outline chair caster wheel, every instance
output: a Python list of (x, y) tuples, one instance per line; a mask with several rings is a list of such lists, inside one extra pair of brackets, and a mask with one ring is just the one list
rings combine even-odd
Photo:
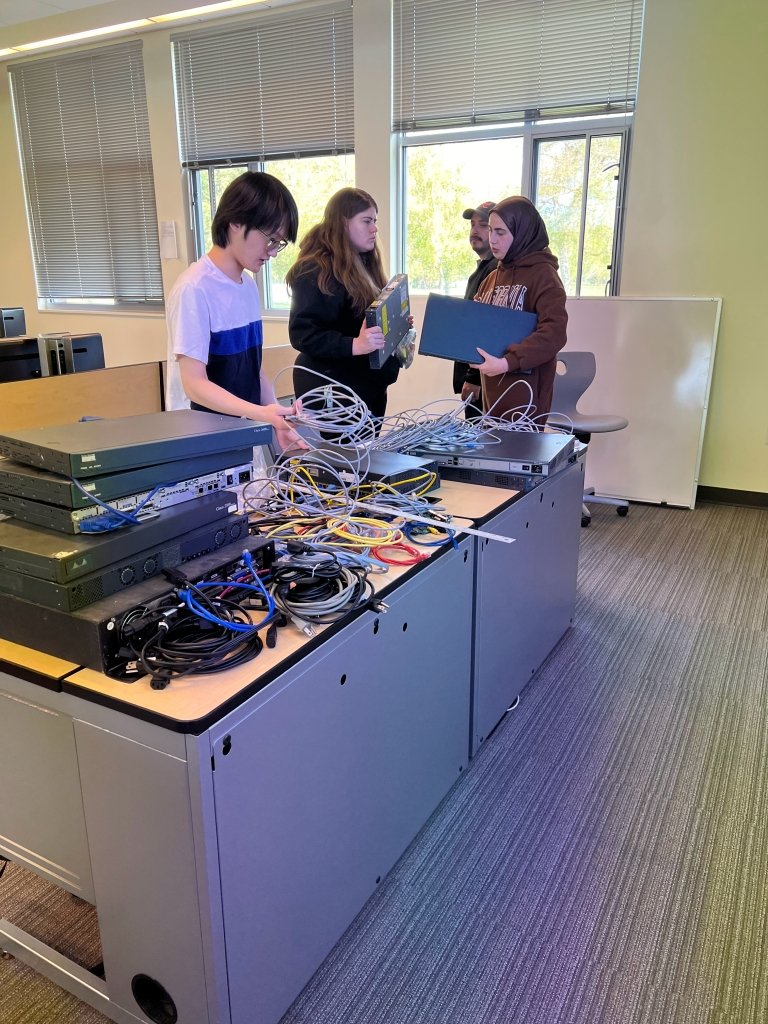
[(585, 516), (581, 516), (581, 524), (582, 528), (591, 526), (591, 517)]
[(629, 509), (627, 506), (617, 506), (617, 514), (622, 517), (626, 517), (628, 513)]

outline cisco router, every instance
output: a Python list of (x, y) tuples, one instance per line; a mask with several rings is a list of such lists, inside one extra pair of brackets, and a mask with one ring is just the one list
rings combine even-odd
[(229, 543), (248, 539), (248, 516), (235, 513), (215, 522), (184, 533), (160, 545), (136, 553), (66, 584), (39, 579), (27, 574), (6, 570), (0, 571), (0, 592), (51, 608), (72, 612), (157, 575), (164, 569), (171, 569)]
[(113, 419), (95, 419), (54, 426), (38, 427), (0, 435), (0, 455), (66, 476), (84, 478), (143, 466), (170, 462), (200, 454), (230, 450), (240, 447), (269, 445), (273, 432), (269, 425), (238, 418), (191, 410), (177, 410)]
[[(125, 662), (122, 646), (124, 624), (129, 620), (133, 621), (145, 607), (173, 592), (173, 586), (161, 574), (73, 612), (43, 607), (19, 598), (0, 593), (0, 636), (7, 640), (98, 671), (114, 674)], [(228, 545), (185, 563), (180, 571), (193, 583), (214, 579), (224, 579), (240, 562), (244, 548), (250, 552), (257, 569), (269, 568), (274, 560), (274, 542), (263, 537), (252, 537)]]
[[(487, 473), (534, 474), (543, 477), (553, 474), (566, 465), (573, 456), (575, 439), (572, 435), (564, 434), (514, 430), (510, 431), (499, 431), (495, 436), (488, 435), (488, 440), (466, 448), (432, 454), (441, 467), (455, 467), (480, 471)], [(428, 448), (422, 454), (428, 454)]]
[(217, 491), (182, 504), (161, 510), (156, 518), (112, 532), (90, 535), (65, 536), (56, 532), (9, 521), (0, 522), (0, 571), (7, 570), (61, 583), (69, 582), (149, 548), (162, 544), (186, 532), (216, 521), (237, 510), (237, 495), (228, 491)]
[[(134, 469), (91, 477), (76, 483), (70, 477), (7, 459), (0, 459), (0, 493), (30, 500), (44, 502), (72, 510), (93, 506), (95, 499), (111, 503), (117, 498), (150, 490), (158, 485), (174, 484), (182, 480), (239, 466), (252, 461), (253, 451), (250, 446), (221, 452), (198, 454), (171, 462), (138, 467)], [(226, 484), (232, 486), (240, 482), (234, 478)]]
[[(253, 477), (253, 465), (249, 463), (238, 466), (232, 466), (224, 470), (195, 476), (177, 483), (113, 499), (109, 504), (109, 508), (125, 514), (137, 515), (141, 521), (155, 517), (161, 509), (186, 502), (207, 493), (250, 482)], [(101, 505), (91, 504), (84, 508), (68, 509), (10, 494), (0, 493), (0, 509), (21, 522), (34, 524), (68, 534), (85, 533), (94, 527), (94, 520), (112, 514)]]

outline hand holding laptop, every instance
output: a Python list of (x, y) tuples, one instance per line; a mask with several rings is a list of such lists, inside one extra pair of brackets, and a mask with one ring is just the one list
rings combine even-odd
[(509, 368), (508, 364), (505, 358), (500, 356), (493, 356), (478, 346), (477, 351), (482, 358), (482, 362), (470, 364), (477, 368), (481, 374), (492, 376), (499, 376), (508, 372)]
[[(461, 361), (480, 367), (489, 357), (495, 360), (503, 359), (503, 354), (511, 345), (521, 342), (536, 329), (537, 319), (536, 314), (433, 293), (428, 296), (419, 344), (419, 354)], [(481, 372), (504, 372), (497, 361), (495, 370), (482, 370)], [(477, 348), (481, 339), (484, 349)]]

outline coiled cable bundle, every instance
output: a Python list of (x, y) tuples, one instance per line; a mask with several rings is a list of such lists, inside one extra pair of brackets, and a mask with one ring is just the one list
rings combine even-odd
[[(163, 622), (136, 654), (136, 659), (142, 670), (151, 676), (152, 689), (163, 689), (174, 679), (191, 673), (204, 674), (219, 672), (254, 658), (263, 649), (263, 642), (254, 626), (244, 633), (232, 633), (226, 625), (201, 626), (199, 618), (192, 612), (181, 612), (178, 618), (168, 624), (164, 631)], [(222, 615), (224, 608), (211, 602), (211, 609)]]
[[(277, 610), (271, 595), (258, 576), (249, 551), (242, 554), (246, 568), (235, 577), (222, 581), (190, 582), (177, 570), (164, 570), (165, 575), (175, 584), (174, 591), (162, 600), (127, 617), (121, 625), (121, 651), (129, 666), (126, 674), (149, 674), (153, 689), (164, 689), (171, 680), (191, 673), (208, 674), (222, 671), (253, 658), (263, 649), (264, 642), (258, 632), (268, 626), (266, 644), (274, 647)], [(257, 609), (261, 617), (255, 622), (251, 613)]]
[(309, 374), (318, 379), (318, 385), (302, 395), (300, 409), (291, 419), (302, 428), (301, 432), (311, 443), (322, 439), (337, 446), (358, 449), (371, 443), (379, 429), (380, 421), (373, 416), (365, 402), (349, 387), (324, 374), (306, 367), (302, 367), (302, 374)]
[(333, 551), (313, 549), (292, 542), (288, 545), (288, 555), (280, 558), (273, 568), (270, 590), (276, 606), (286, 614), (304, 632), (311, 636), (313, 624), (330, 624), (370, 600), (375, 592), (365, 565), (345, 560), (344, 565)]

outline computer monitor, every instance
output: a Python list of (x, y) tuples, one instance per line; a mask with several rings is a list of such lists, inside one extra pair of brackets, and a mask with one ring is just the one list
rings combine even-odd
[(0, 308), (0, 338), (13, 338), (26, 336), (26, 329), (24, 311), (21, 307)]
[(30, 338), (0, 339), (0, 383), (33, 379), (41, 377), (104, 368), (104, 359), (102, 338), (101, 334), (59, 334)]
[(11, 340), (0, 341), (0, 382), (5, 382), (25, 380), (41, 376), (39, 352), (37, 338), (23, 338)]
[(104, 368), (104, 360), (102, 338), (101, 334), (49, 334), (38, 336), (41, 372), (43, 376), (51, 376)]

